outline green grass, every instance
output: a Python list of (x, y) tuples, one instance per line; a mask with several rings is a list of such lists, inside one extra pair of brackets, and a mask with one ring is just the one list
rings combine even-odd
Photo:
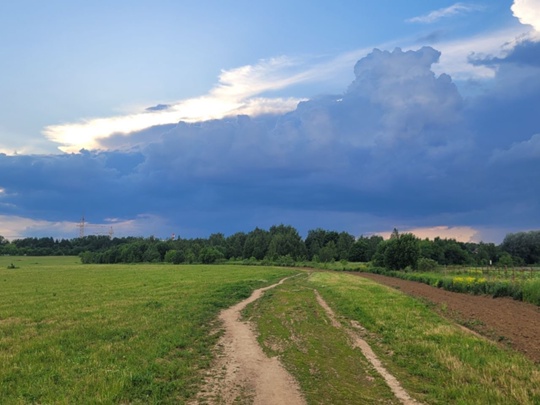
[(286, 282), (283, 286), (266, 292), (264, 296), (246, 309), (244, 314), (258, 324), (259, 341), (266, 353), (271, 356), (279, 355), (285, 365), (297, 379), (309, 404), (338, 404), (359, 403), (363, 404), (400, 403), (366, 359), (358, 355), (358, 351), (352, 348), (345, 333), (333, 327), (328, 321), (324, 310), (317, 302), (312, 288), (306, 288), (305, 276)]
[(380, 393), (379, 400), (388, 400), (388, 391), (381, 387), (377, 376), (371, 385), (366, 383), (367, 376), (375, 377), (358, 350), (348, 351), (343, 335), (325, 323), (325, 316), (314, 301), (312, 289), (316, 288), (336, 312), (349, 320), (356, 320), (367, 329), (366, 338), (387, 368), (402, 384), (409, 394), (423, 403), (436, 404), (540, 404), (540, 372), (538, 367), (521, 355), (470, 334), (437, 315), (425, 304), (401, 293), (363, 278), (337, 273), (317, 272), (308, 279), (297, 279), (269, 293), (247, 312), (257, 323), (261, 342), (269, 353), (280, 355), (286, 366), (298, 379), (310, 403), (365, 403), (376, 402), (374, 391)]
[[(296, 272), (289, 269), (260, 266), (82, 265), (76, 257), (0, 257), (0, 396), (2, 404), (53, 403), (67, 404), (80, 403), (185, 403), (199, 390), (203, 371), (210, 366), (218, 336), (215, 320), (220, 310), (248, 296), (254, 288), (270, 284)], [(435, 314), (426, 304), (369, 280), (337, 272), (316, 272), (309, 276), (297, 277), (268, 292), (245, 311), (256, 322), (262, 347), (271, 355), (278, 355), (300, 383), (308, 402), (314, 404), (355, 403), (396, 403), (390, 391), (357, 349), (351, 349), (344, 332), (333, 327), (316, 301), (313, 289), (317, 289), (343, 320), (357, 320), (367, 329), (365, 337), (390, 371), (413, 397), (428, 404), (540, 404), (540, 372), (537, 366), (520, 355), (467, 333)]]
[[(213, 323), (219, 311), (248, 296), (253, 289), (275, 282), (292, 271), (286, 269), (262, 267), (145, 265), (80, 265), (78, 258), (22, 257), (1, 257), (0, 262), (0, 396), (2, 404), (51, 403), (181, 403), (197, 393), (201, 370), (210, 366), (213, 348), (218, 338)], [(7, 269), (12, 262), (16, 269)]]

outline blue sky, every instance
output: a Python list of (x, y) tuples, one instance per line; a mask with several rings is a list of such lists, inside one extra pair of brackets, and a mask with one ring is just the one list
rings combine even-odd
[(291, 224), (304, 233), (317, 227), (347, 231), (355, 235), (389, 232), (394, 227), (426, 236), (441, 235), (466, 240), (500, 242), (506, 233), (540, 227), (540, 0), (455, 2), (449, 1), (295, 1), (254, 2), (250, 1), (89, 1), (22, 1), (0, 3), (0, 234), (10, 239), (28, 236), (77, 237), (80, 217), (85, 215), (88, 233), (106, 233), (112, 227), (116, 235), (205, 237), (214, 232), (232, 233), (282, 223)]

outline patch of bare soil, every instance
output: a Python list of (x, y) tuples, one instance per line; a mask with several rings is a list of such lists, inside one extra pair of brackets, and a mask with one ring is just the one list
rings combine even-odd
[[(316, 299), (321, 306), (325, 311), (331, 322), (334, 327), (340, 329), (345, 330), (351, 340), (353, 347), (359, 348), (362, 352), (364, 356), (373, 366), (386, 382), (395, 396), (397, 398), (405, 405), (409, 405), (418, 404), (418, 402), (411, 398), (407, 392), (403, 388), (397, 379), (387, 371), (369, 345), (359, 334), (347, 328), (344, 328), (337, 319), (335, 314), (322, 297), (319, 292), (315, 290)], [(361, 326), (357, 322), (352, 325), (357, 328), (361, 329)]]
[(350, 272), (350, 274), (368, 278), (377, 282), (400, 290), (407, 294), (424, 299), (435, 304), (438, 312), (477, 332), (488, 339), (505, 344), (516, 350), (521, 352), (536, 363), (540, 363), (540, 307), (531, 304), (513, 300), (509, 298), (494, 298), (483, 296), (477, 296), (452, 292), (430, 286), (422, 283), (374, 274)]
[(248, 323), (240, 320), (240, 312), (250, 303), (261, 297), (264, 291), (275, 287), (286, 280), (282, 279), (279, 283), (257, 290), (247, 299), (223, 311), (220, 316), (225, 332), (219, 343), (220, 353), (217, 362), (205, 379), (204, 387), (198, 395), (194, 403), (227, 404), (234, 404), (288, 405), (305, 404), (298, 385), (294, 379), (283, 367), (277, 358), (270, 358), (265, 355), (258, 343), (253, 327)]

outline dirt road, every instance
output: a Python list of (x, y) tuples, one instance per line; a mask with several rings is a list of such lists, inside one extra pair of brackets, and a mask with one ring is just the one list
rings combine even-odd
[(277, 358), (270, 358), (266, 356), (257, 342), (255, 333), (250, 324), (240, 320), (240, 312), (249, 304), (261, 297), (264, 291), (276, 287), (287, 279), (283, 279), (278, 283), (271, 286), (256, 290), (249, 298), (223, 311), (220, 316), (225, 332), (220, 342), (221, 351), (219, 355), (218, 364), (214, 366), (207, 377), (203, 388), (197, 397), (195, 403), (228, 404), (250, 403), (265, 405), (301, 405), (305, 404), (298, 385), (294, 379), (283, 367)]
[(540, 364), (540, 308), (534, 305), (506, 298), (495, 298), (450, 292), (424, 284), (375, 274), (351, 272), (350, 274), (368, 278), (382, 284), (396, 288), (409, 295), (422, 298), (436, 305), (436, 310), (443, 315), (448, 317), (490, 339), (518, 350), (534, 361)]

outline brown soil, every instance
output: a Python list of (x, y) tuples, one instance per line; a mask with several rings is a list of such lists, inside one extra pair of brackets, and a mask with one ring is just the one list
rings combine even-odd
[(508, 298), (494, 298), (482, 296), (476, 296), (446, 291), (421, 283), (368, 273), (351, 273), (350, 274), (368, 278), (377, 282), (400, 290), (409, 295), (423, 299), (435, 304), (435, 309), (441, 314), (492, 340), (508, 346), (524, 354), (536, 363), (540, 363), (540, 307)]

